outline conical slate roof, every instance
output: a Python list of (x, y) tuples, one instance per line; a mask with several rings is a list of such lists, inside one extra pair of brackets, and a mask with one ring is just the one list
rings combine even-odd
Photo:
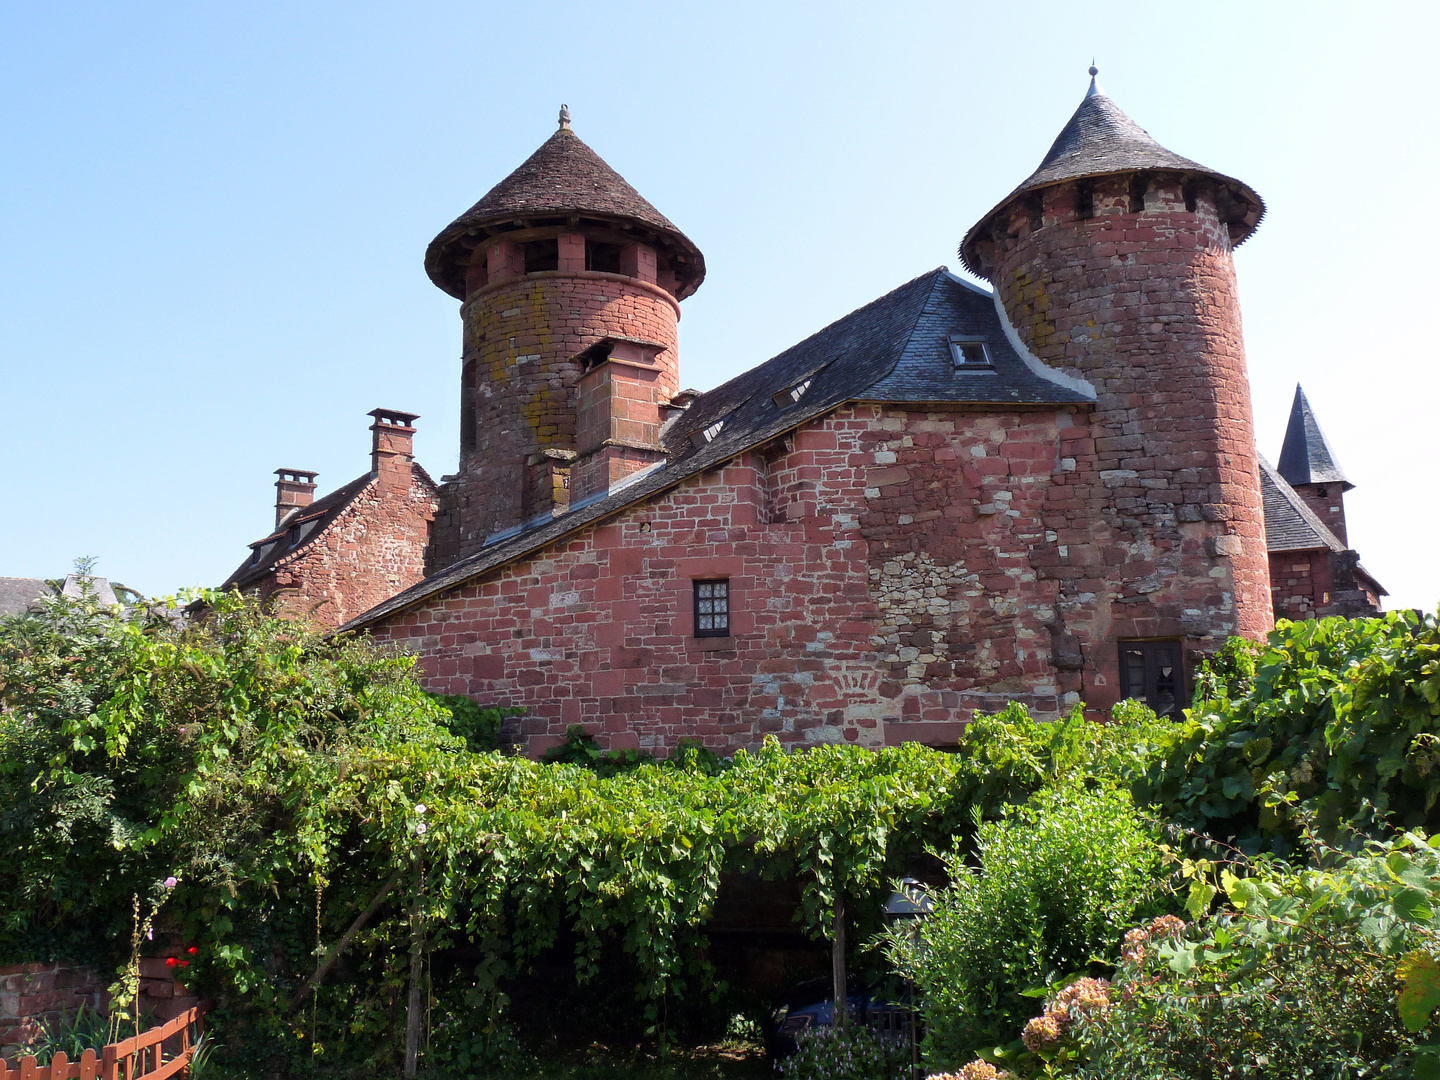
[(988, 236), (995, 217), (1019, 195), (1071, 180), (1142, 171), (1177, 172), (1201, 176), (1219, 183), (1221, 217), (1229, 223), (1232, 245), (1239, 245), (1255, 231), (1264, 213), (1264, 201), (1246, 184), (1165, 149), (1120, 109), (1098, 86), (1093, 67), (1091, 85), (1080, 105), (1055, 140), (1037, 169), (969, 230), (959, 252), (966, 266), (979, 273), (979, 263), (973, 252), (974, 241)]
[(580, 217), (628, 227), (669, 254), (681, 284), (680, 297), (690, 295), (704, 277), (704, 258), (692, 242), (570, 129), (566, 113), (559, 128), (529, 158), (435, 237), (426, 252), (426, 270), (435, 285), (458, 298), (464, 298), (464, 267), (481, 237), (539, 219)]
[(1340, 483), (1347, 490), (1354, 486), (1344, 474), (1319, 425), (1301, 387), (1298, 383), (1279, 460), (1277, 472), (1291, 485), (1319, 483)]

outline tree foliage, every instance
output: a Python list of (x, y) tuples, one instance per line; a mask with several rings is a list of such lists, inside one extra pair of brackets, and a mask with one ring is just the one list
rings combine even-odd
[(1379, 618), (1279, 623), (1264, 646), (1233, 638), (1215, 665), (1200, 679), (1192, 709), (1164, 743), (1138, 793), (1161, 808), (1176, 823), (1212, 837), (1235, 840), (1247, 850), (1293, 851), (1302, 828), (1296, 810), (1315, 815), (1321, 834), (1332, 839), (1348, 828), (1377, 835), (1386, 827), (1434, 827), (1440, 784), (1440, 630), (1435, 617), (1394, 611)]

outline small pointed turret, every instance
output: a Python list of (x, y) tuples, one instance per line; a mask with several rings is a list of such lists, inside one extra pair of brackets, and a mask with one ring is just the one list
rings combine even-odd
[(1181, 176), (1187, 185), (1204, 184), (1211, 191), (1218, 215), (1228, 232), (1231, 247), (1240, 245), (1255, 232), (1265, 211), (1263, 201), (1250, 186), (1164, 148), (1105, 94), (1098, 84), (1098, 70), (1092, 62), (1090, 85), (1082, 100), (1035, 171), (968, 231), (958, 251), (965, 266), (982, 277), (990, 277), (985, 244), (1006, 227), (1003, 211), (1018, 198), (1063, 184), (1130, 173), (1150, 176), (1160, 173)]
[(1343, 500), (1344, 493), (1354, 487), (1345, 475), (1319, 425), (1301, 386), (1298, 382), (1289, 421), (1280, 456), (1277, 471), (1292, 488), (1301, 495), (1318, 517), (1343, 541), (1348, 542)]
[(1320, 427), (1301, 385), (1297, 383), (1290, 416), (1276, 471), (1292, 486), (1323, 483), (1341, 485), (1343, 491), (1355, 487), (1345, 475)]

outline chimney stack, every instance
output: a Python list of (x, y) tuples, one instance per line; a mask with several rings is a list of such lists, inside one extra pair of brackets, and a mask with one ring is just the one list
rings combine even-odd
[(278, 478), (276, 482), (277, 497), (275, 507), (276, 512), (275, 523), (277, 528), (291, 511), (308, 506), (313, 502), (316, 485), (314, 481), (318, 473), (311, 471), (281, 468), (274, 471)]
[(372, 470), (380, 479), (382, 487), (408, 490), (412, 477), (414, 422), (419, 415), (395, 410), (377, 408), (368, 413), (375, 420), (370, 429), (373, 433), (372, 452)]

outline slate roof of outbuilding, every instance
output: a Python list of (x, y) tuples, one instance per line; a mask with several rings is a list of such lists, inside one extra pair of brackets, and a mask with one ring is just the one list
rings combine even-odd
[(1253, 189), (1244, 183), (1164, 148), (1102, 92), (1092, 77), (1090, 89), (1035, 171), (969, 230), (959, 249), (966, 266), (980, 273), (978, 261), (970, 255), (973, 242), (988, 235), (993, 217), (1019, 195), (1070, 180), (1140, 171), (1174, 171), (1203, 175), (1219, 182), (1244, 209), (1244, 227), (1230, 239), (1237, 246), (1254, 233), (1265, 213), (1264, 203)]
[[(291, 514), (271, 533), (249, 545), (253, 553), (220, 585), (222, 590), (234, 587), (241, 588), (263, 577), (291, 557), (304, 552), (317, 542), (331, 525), (377, 478), (377, 474), (372, 471), (361, 475), (347, 484)], [(294, 528), (302, 527), (307, 523), (314, 523), (298, 545), (291, 547), (284, 541)], [(412, 461), (413, 472), (433, 489), (436, 484), (418, 463)], [(255, 559), (255, 551), (263, 551), (260, 559)], [(272, 545), (268, 551), (263, 550), (266, 544)]]
[[(918, 277), (835, 322), (769, 360), (700, 396), (661, 432), (668, 457), (661, 466), (638, 474), (595, 501), (580, 501), (563, 515), (502, 539), (400, 593), (343, 626), (342, 630), (358, 629), (535, 552), (568, 535), (644, 501), (852, 401), (1015, 407), (1050, 407), (1093, 402), (1093, 397), (1061, 374), (1051, 373), (1032, 357), (1027, 360), (1012, 346), (991, 294), (966, 283), (942, 267)], [(955, 373), (948, 342), (951, 335), (983, 336), (994, 363), (994, 374)], [(783, 407), (774, 400), (808, 378), (812, 381), (798, 402)], [(690, 437), (723, 420), (723, 426), (713, 440), (696, 447)]]
[(656, 232), (694, 261), (693, 277), (683, 294), (693, 292), (704, 276), (704, 258), (691, 240), (574, 133), (569, 127), (559, 129), (526, 160), (469, 209), (439, 233), (426, 250), (426, 270), (435, 285), (460, 298), (449, 261), (454, 246), (465, 234), (482, 227), (521, 218), (561, 214), (579, 215), (638, 224)]
[(1340, 483), (1347, 490), (1354, 486), (1345, 475), (1319, 425), (1301, 387), (1298, 383), (1277, 467), (1279, 473), (1292, 485), (1318, 483)]

